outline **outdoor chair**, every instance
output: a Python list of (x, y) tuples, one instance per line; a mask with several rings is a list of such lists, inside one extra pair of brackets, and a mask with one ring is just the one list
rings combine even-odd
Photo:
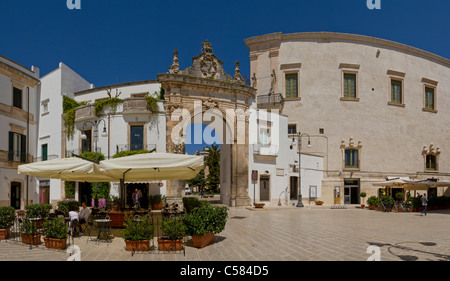
[(78, 219), (73, 219), (69, 224), (69, 235), (70, 233), (69, 241), (70, 243), (70, 236), (72, 239), (72, 244), (74, 244), (74, 239), (75, 235), (79, 236), (79, 233), (77, 229), (79, 228), (79, 223)]

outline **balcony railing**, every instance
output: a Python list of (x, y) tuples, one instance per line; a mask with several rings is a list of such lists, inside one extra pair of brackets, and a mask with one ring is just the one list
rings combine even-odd
[(278, 154), (278, 149), (279, 147), (275, 145), (269, 145), (257, 144), (253, 144), (253, 153), (254, 155), (271, 156), (277, 156)]
[(156, 149), (156, 144), (135, 144), (131, 145), (125, 144), (119, 144), (117, 145), (116, 146), (116, 153), (120, 152), (121, 151), (128, 151), (143, 150), (147, 150), (152, 151), (150, 150)]
[(257, 98), (257, 104), (258, 108), (276, 108), (280, 109), (282, 108), (284, 104), (284, 100), (283, 96), (279, 93), (270, 93), (266, 95), (258, 95)]
[(136, 113), (150, 113), (147, 109), (147, 101), (145, 97), (133, 97), (131, 98), (127, 98), (123, 100), (123, 114)]
[(86, 106), (82, 106), (75, 109), (75, 122), (79, 122), (87, 120), (91, 120), (96, 118), (95, 113), (95, 105), (84, 105)]

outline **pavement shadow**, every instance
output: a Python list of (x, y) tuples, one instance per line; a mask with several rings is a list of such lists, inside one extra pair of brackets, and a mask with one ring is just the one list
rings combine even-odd
[[(431, 242), (418, 242), (404, 241), (406, 242), (401, 242), (393, 244), (389, 243), (368, 242), (369, 245), (373, 246), (377, 246), (381, 248), (383, 247), (387, 248), (388, 252), (395, 256), (397, 256), (400, 260), (405, 261), (415, 261), (419, 260), (419, 255), (429, 255), (436, 258), (440, 261), (450, 261), (450, 255), (446, 255), (438, 253), (434, 251), (433, 247), (437, 246), (437, 243)], [(430, 247), (429, 250), (424, 250), (422, 246)], [(399, 251), (403, 254), (396, 253), (394, 253)]]

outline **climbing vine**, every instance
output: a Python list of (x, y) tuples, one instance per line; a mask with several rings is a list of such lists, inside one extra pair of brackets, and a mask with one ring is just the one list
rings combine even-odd
[(67, 136), (73, 136), (74, 131), (75, 127), (74, 120), (75, 122), (75, 109), (78, 107), (88, 104), (88, 102), (86, 101), (78, 102), (71, 98), (67, 96), (63, 96), (63, 114), (62, 116), (66, 129)]

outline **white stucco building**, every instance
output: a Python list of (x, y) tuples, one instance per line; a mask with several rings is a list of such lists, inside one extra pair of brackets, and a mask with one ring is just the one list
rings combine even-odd
[[(41, 82), (41, 96), (39, 106), (39, 115), (40, 119), (39, 130), (39, 137), (37, 143), (37, 156), (36, 161), (43, 161), (65, 157), (64, 138), (64, 123), (61, 117), (63, 113), (63, 96), (67, 96), (73, 99), (74, 93), (82, 90), (89, 89), (94, 86), (87, 81), (64, 63), (60, 62), (58, 68), (44, 76), (40, 78)], [(40, 196), (39, 203), (55, 203), (63, 198), (64, 194), (64, 186), (59, 179), (37, 178), (37, 183)]]

